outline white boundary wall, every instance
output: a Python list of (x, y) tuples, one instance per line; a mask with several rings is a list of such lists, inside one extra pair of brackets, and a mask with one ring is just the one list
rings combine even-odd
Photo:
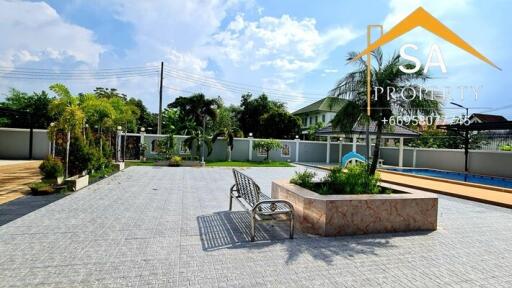
[[(353, 143), (306, 141), (298, 140), (278, 140), (288, 147), (285, 149), (272, 151), (270, 156), (273, 161), (332, 163), (339, 162), (342, 156), (353, 150)], [(434, 149), (405, 147), (403, 151), (402, 167), (429, 168), (456, 171), (464, 171), (464, 151), (455, 149)], [(468, 160), (469, 171), (476, 174), (500, 176), (512, 178), (512, 152), (470, 150)], [(28, 153), (29, 129), (0, 128), (0, 159), (28, 159)], [(253, 142), (261, 139), (245, 138), (236, 138), (232, 155), (232, 161), (245, 161), (249, 160), (256, 161), (264, 159), (264, 155), (251, 149)], [(50, 144), (48, 139), (47, 130), (34, 129), (33, 159), (44, 159), (50, 152)], [(385, 165), (399, 166), (399, 147), (382, 147), (380, 158), (384, 160)], [(221, 139), (214, 144), (213, 151), (207, 160), (215, 160), (219, 161), (227, 159), (227, 148), (225, 140)], [(156, 157), (157, 153), (151, 151), (152, 140), (163, 139), (167, 135), (144, 134), (143, 138), (148, 147), (146, 158)], [(358, 153), (366, 155), (365, 144), (357, 143), (355, 147)], [(186, 136), (176, 136), (176, 150), (179, 152), (181, 145)], [(140, 136), (142, 134), (128, 133), (129, 136)]]

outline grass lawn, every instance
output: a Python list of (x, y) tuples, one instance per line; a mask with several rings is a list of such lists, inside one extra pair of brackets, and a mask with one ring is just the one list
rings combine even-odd
[(126, 161), (125, 164), (125, 168), (127, 168), (133, 166), (154, 166), (156, 165), (156, 161), (152, 160), (149, 160), (145, 161)]
[(294, 167), (290, 163), (281, 161), (264, 162), (246, 161), (230, 161), (232, 162), (224, 161), (215, 161), (213, 162), (208, 162), (207, 161), (206, 166), (211, 167)]

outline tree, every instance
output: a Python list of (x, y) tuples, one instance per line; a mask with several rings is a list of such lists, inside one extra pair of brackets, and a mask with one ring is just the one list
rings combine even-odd
[(270, 151), (276, 149), (280, 149), (282, 148), (282, 144), (278, 141), (273, 139), (268, 139), (264, 140), (259, 140), (254, 142), (253, 146), (253, 150), (258, 150), (263, 149), (266, 153), (265, 161), (269, 161), (269, 159)]
[(319, 121), (312, 125), (311, 125), (307, 128), (308, 138), (310, 140), (311, 140), (315, 139), (316, 135), (316, 134), (318, 131), (320, 129), (326, 126), (325, 125), (322, 121)]
[(35, 92), (30, 95), (15, 89), (11, 89), (4, 102), (0, 102), (0, 108), (6, 108), (14, 110), (27, 112), (31, 115), (31, 119), (24, 116), (18, 116), (0, 117), (0, 126), (3, 126), (17, 128), (30, 128), (30, 121), (32, 121), (33, 128), (46, 129), (55, 119), (49, 112), (49, 108), (52, 98), (44, 91), (37, 93)]
[(136, 121), (136, 126), (139, 127), (143, 127), (147, 129), (147, 130), (151, 130), (156, 131), (157, 129), (158, 114), (152, 113), (150, 112), (144, 104), (142, 100), (133, 98), (130, 98), (127, 102), (127, 104), (133, 106), (137, 108), (139, 112), (139, 115)]
[(162, 114), (162, 125), (163, 133), (167, 134), (182, 135), (189, 135), (198, 128), (195, 123), (191, 116), (185, 116), (179, 109), (175, 108), (165, 108)]
[(285, 110), (279, 109), (281, 110), (274, 110), (264, 115), (260, 119), (260, 126), (262, 131), (263, 137), (270, 138), (294, 138), (299, 132), (301, 125), (300, 118), (292, 115)]
[(212, 143), (215, 143), (219, 137), (223, 137), (226, 138), (227, 145), (227, 149), (228, 161), (231, 161), (231, 153), (234, 147), (234, 138), (239, 137), (243, 137), (243, 133), (239, 128), (233, 127), (225, 127), (214, 134), (212, 138)]
[(189, 117), (195, 122), (196, 127), (201, 127), (205, 128), (207, 119), (216, 120), (217, 118), (217, 109), (220, 105), (220, 101), (217, 99), (207, 99), (204, 94), (200, 93), (196, 93), (189, 97), (179, 97), (173, 102), (168, 105), (168, 108), (177, 108), (182, 114), (182, 116), (186, 118)]
[(58, 128), (67, 132), (67, 138), (65, 176), (69, 176), (69, 159), (71, 136), (75, 136), (79, 138), (81, 135), (81, 131), (84, 121), (84, 115), (78, 104), (78, 97), (72, 96), (67, 87), (59, 83), (50, 85), (50, 90), (56, 94), (57, 98), (52, 101), (49, 109), (50, 113), (57, 119), (56, 124), (50, 127), (48, 136), (53, 137)]
[[(212, 142), (211, 138), (207, 136), (204, 132), (204, 129), (200, 128), (195, 131), (193, 131), (191, 135), (184, 140), (184, 143), (190, 151), (193, 151), (194, 146), (195, 147), (196, 155), (199, 154), (200, 150), (199, 152), (200, 147), (204, 149), (205, 145), (207, 149), (207, 156), (211, 155), (211, 154), (213, 150)], [(204, 162), (204, 154), (203, 157), (201, 161)]]
[(99, 137), (100, 141), (99, 140), (100, 153), (103, 153), (103, 127), (112, 125), (114, 118), (116, 112), (112, 106), (109, 101), (105, 101), (99, 98), (94, 94), (83, 94), (81, 97), (81, 107), (85, 115), (87, 122), (94, 127), (98, 126)]
[(110, 99), (115, 98), (119, 98), (125, 101), (127, 100), (127, 95), (123, 93), (119, 93), (116, 88), (110, 88), (96, 87), (94, 90), (94, 94), (97, 95), (98, 98)]
[[(412, 95), (419, 95), (421, 87), (416, 83), (426, 81), (429, 77), (423, 73), (422, 66), (416, 73), (408, 74), (400, 70), (399, 66), (404, 64), (399, 54), (395, 54), (385, 63), (381, 49), (377, 49), (367, 56), (372, 57), (377, 66), (371, 67), (371, 112), (368, 120), (366, 116), (367, 96), (367, 71), (366, 62), (361, 58), (352, 62), (358, 67), (338, 81), (336, 85), (330, 92), (330, 96), (341, 98), (352, 98), (339, 111), (331, 122), (334, 127), (338, 127), (342, 132), (349, 133), (356, 121), (376, 121), (376, 138), (373, 153), (373, 157), (369, 172), (371, 175), (375, 174), (383, 130), (388, 127), (385, 121), (395, 115), (404, 115), (413, 116), (437, 114), (441, 114), (441, 104), (433, 94), (429, 97), (419, 98)], [(387, 97), (383, 95), (375, 95), (375, 87), (379, 87), (385, 91), (391, 90), (404, 92), (404, 97)], [(357, 56), (357, 52), (350, 52), (347, 59), (349, 63)], [(404, 66), (413, 66), (409, 63)], [(413, 99), (409, 101), (404, 99)]]
[[(246, 136), (253, 132), (254, 137), (265, 138), (270, 137), (268, 127), (264, 129), (261, 125), (261, 118), (273, 111), (286, 111), (284, 104), (276, 101), (269, 100), (266, 94), (262, 94), (256, 98), (252, 98), (252, 94), (248, 93), (249, 94), (242, 95), (242, 99), (240, 103), (240, 110), (238, 114), (238, 122), (240, 123), (240, 127)], [(280, 134), (276, 138), (282, 137)]]

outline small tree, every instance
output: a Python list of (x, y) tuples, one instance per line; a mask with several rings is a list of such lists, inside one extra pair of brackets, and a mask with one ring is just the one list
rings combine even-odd
[(253, 150), (257, 150), (262, 149), (266, 152), (266, 156), (264, 160), (267, 161), (269, 160), (269, 154), (271, 150), (273, 150), (282, 148), (282, 144), (278, 141), (273, 139), (268, 139), (266, 140), (261, 140), (255, 141), (253, 146)]

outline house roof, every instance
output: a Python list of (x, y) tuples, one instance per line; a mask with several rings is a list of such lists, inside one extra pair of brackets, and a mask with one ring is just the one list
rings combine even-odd
[(506, 122), (507, 120), (506, 118), (500, 115), (483, 114), (479, 113), (473, 113), (470, 117), (470, 119), (477, 118), (481, 121), (485, 123), (486, 122)]
[[(401, 137), (410, 138), (417, 137), (421, 134), (406, 127), (397, 125), (388, 128), (383, 131), (382, 135), (388, 137)], [(336, 129), (333, 130), (332, 125), (329, 125), (325, 127), (318, 130), (316, 134), (318, 136), (334, 136), (344, 134), (340, 131)], [(363, 123), (357, 122), (351, 130), (352, 134), (366, 134), (366, 127)], [(376, 135), (376, 122), (371, 122), (369, 126), (369, 131), (371, 135)]]
[[(332, 97), (325, 97), (292, 113), (293, 115), (297, 115), (315, 111), (338, 112), (344, 104), (345, 104), (346, 100), (338, 98)], [(334, 100), (330, 103), (329, 99), (333, 99)]]

